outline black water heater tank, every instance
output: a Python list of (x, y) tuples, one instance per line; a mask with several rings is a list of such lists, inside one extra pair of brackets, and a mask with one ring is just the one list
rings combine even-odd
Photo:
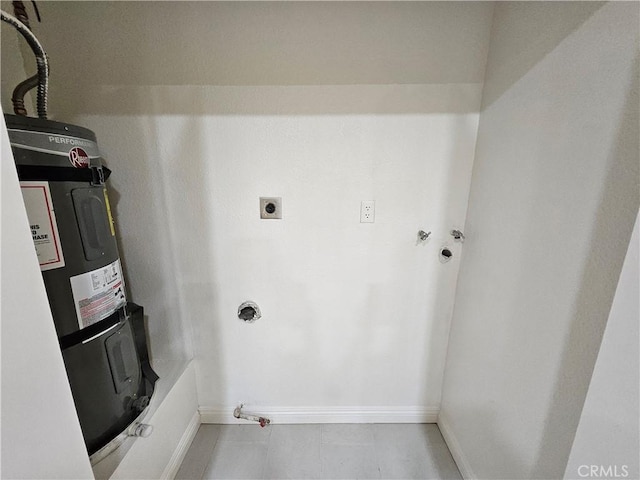
[(108, 172), (102, 166), (95, 136), (90, 130), (62, 123), (19, 116), (7, 116), (7, 126), (33, 238), (58, 334), (61, 337), (91, 325), (108, 316), (127, 303), (110, 205), (105, 183)]
[(31, 231), (82, 430), (89, 454), (94, 454), (123, 432), (145, 409), (157, 377), (149, 365), (142, 308), (127, 301), (123, 273), (116, 240), (116, 232), (106, 185), (110, 171), (103, 166), (94, 132), (81, 127), (53, 121), (5, 114), (6, 122)]

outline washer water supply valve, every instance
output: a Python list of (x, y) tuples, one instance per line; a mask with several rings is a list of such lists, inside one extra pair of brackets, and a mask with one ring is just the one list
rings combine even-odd
[(464, 242), (465, 238), (465, 236), (462, 231), (455, 229), (453, 230), (451, 230), (450, 235), (453, 236), (455, 241)]
[(233, 414), (235, 418), (258, 422), (261, 427), (265, 427), (265, 426), (270, 424), (270, 419), (264, 417), (242, 412), (243, 404), (239, 404), (241, 405), (235, 408)]
[(417, 236), (419, 242), (424, 242), (428, 239), (431, 234), (431, 232), (426, 232), (423, 230), (419, 230)]

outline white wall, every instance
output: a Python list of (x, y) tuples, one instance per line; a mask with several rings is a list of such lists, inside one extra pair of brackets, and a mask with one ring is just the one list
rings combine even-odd
[[(337, 87), (151, 88), (144, 100), (165, 99), (167, 109), (183, 102), (199, 102), (207, 110), (240, 99), (248, 110), (261, 110), (264, 104), (291, 107), (291, 95), (321, 111), (317, 97), (356, 97), (375, 104), (384, 103), (386, 96), (403, 97), (405, 104), (425, 97), (424, 113), (240, 115), (83, 116), (84, 123), (99, 131), (115, 172), (127, 171), (126, 180), (114, 174), (113, 185), (122, 195), (118, 209), (146, 201), (135, 188), (135, 181), (147, 182), (143, 173), (154, 169), (164, 201), (159, 207), (167, 225), (161, 229), (175, 247), (172, 263), (184, 314), (192, 323), (201, 406), (226, 408), (228, 420), (237, 401), (264, 407), (368, 407), (437, 409), (457, 262), (439, 264), (437, 248), (449, 240), (448, 229), (463, 226), (478, 115), (479, 93), (478, 85), (410, 87)], [(282, 196), (284, 216), (282, 221), (259, 220), (258, 196)], [(264, 317), (251, 326), (236, 318), (237, 306), (247, 298), (259, 303)], [(359, 224), (360, 200), (376, 199), (376, 224)], [(146, 153), (141, 153), (134, 133), (143, 131), (154, 139)], [(448, 98), (443, 106), (459, 113), (428, 112), (432, 99)], [(434, 238), (426, 245), (416, 245), (416, 232), (421, 228), (432, 230)], [(137, 234), (148, 235), (144, 219), (136, 212)], [(147, 250), (146, 261), (171, 262)], [(125, 251), (128, 232), (122, 226)]]
[(1, 418), (1, 477), (15, 479), (84, 479), (93, 477), (70, 390), (31, 236), (10, 148), (4, 118), (0, 123), (2, 145), (1, 156), (1, 299)]
[[(36, 28), (52, 59), (52, 117), (93, 127), (111, 167), (119, 232), (132, 297), (147, 307), (153, 364), (162, 376), (160, 398), (167, 394), (195, 350), (200, 404), (228, 411), (238, 401), (271, 408), (319, 410), (377, 407), (386, 414), (438, 408), (447, 333), (460, 246), (451, 265), (438, 264), (435, 254), (452, 227), (464, 228), (468, 238), (449, 351), (442, 423), (465, 472), (483, 477), (558, 477), (563, 474), (637, 206), (637, 86), (629, 86), (637, 72), (637, 4), (561, 3), (501, 4), (496, 8), (468, 222), (464, 218), (492, 6), (480, 3), (301, 3), (49, 2), (41, 5), (45, 22)], [(280, 222), (260, 222), (256, 216), (258, 195), (283, 195), (285, 218)], [(237, 305), (249, 297), (262, 305), (264, 318), (248, 326), (234, 318)], [(359, 201), (377, 200), (377, 224), (358, 224)], [(421, 227), (435, 232), (428, 245), (415, 245), (415, 232)]]
[(466, 227), (467, 232), (453, 316), (442, 401), (441, 424), (464, 474), (480, 478), (562, 478), (564, 472), (639, 203), (638, 172), (638, 3), (605, 3), (504, 2), (496, 5)]
[[(118, 229), (132, 297), (147, 308), (153, 364), (166, 380), (189, 356), (190, 346), (181, 344), (185, 320), (191, 324), (201, 406), (223, 409), (229, 419), (237, 401), (268, 407), (383, 407), (382, 412), (414, 412), (416, 419), (437, 411), (460, 245), (453, 246), (457, 257), (448, 265), (438, 263), (437, 250), (464, 221), (492, 7), (487, 4), (462, 4), (252, 3), (55, 3), (42, 5), (41, 41), (46, 44), (52, 65), (51, 112), (94, 129), (113, 173)], [(258, 220), (258, 196), (283, 196), (285, 218), (279, 222)], [(250, 298), (262, 307), (263, 319), (247, 326), (235, 317), (238, 305)], [(360, 200), (377, 200), (376, 224), (359, 224)], [(428, 245), (415, 245), (419, 228), (434, 231)]]
[(623, 476), (627, 478), (640, 478), (639, 457), (640, 448), (638, 422), (639, 402), (639, 366), (640, 346), (639, 329), (640, 308), (638, 297), (640, 290), (640, 223), (636, 217), (635, 227), (626, 255), (607, 324), (569, 459), (564, 479), (585, 478), (593, 466), (611, 469), (614, 473), (602, 474), (603, 470), (599, 470), (601, 477)]

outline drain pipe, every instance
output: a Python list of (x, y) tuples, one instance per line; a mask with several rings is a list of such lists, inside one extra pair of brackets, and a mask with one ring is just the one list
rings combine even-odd
[(259, 423), (261, 427), (265, 427), (266, 425), (270, 424), (270, 419), (252, 414), (242, 412), (243, 404), (235, 408), (233, 413), (234, 417), (238, 419), (242, 419), (250, 421), (254, 421)]

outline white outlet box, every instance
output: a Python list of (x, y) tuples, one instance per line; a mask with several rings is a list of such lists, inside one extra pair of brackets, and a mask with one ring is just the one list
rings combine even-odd
[(260, 197), (260, 219), (282, 219), (282, 197)]
[(375, 201), (370, 200), (368, 201), (361, 201), (360, 223), (375, 223)]

